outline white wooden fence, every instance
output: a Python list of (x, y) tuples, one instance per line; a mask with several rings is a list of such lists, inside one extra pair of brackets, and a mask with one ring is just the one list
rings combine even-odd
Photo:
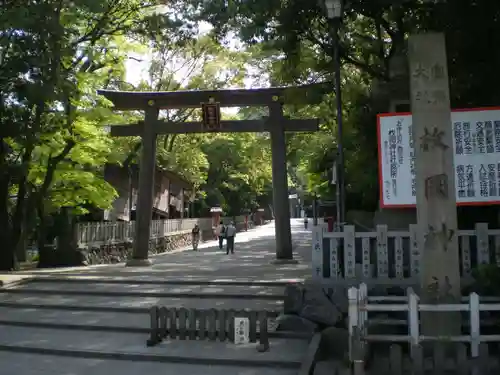
[[(94, 245), (119, 243), (121, 242), (132, 241), (135, 235), (135, 221), (129, 222), (88, 222), (78, 223), (77, 232), (78, 243), (81, 245)], [(157, 220), (151, 221), (150, 235), (151, 239), (164, 237), (171, 233), (175, 233), (192, 230), (195, 224), (198, 224), (202, 230), (208, 230), (212, 228), (212, 218), (195, 218), (193, 219), (179, 219)], [(245, 216), (237, 216), (235, 222), (240, 223), (244, 221)], [(227, 222), (233, 218), (222, 218)]]
[[(480, 297), (477, 293), (472, 293), (467, 297), (462, 298), (461, 304), (420, 304), (418, 296), (408, 287), (407, 296), (367, 296), (367, 284), (361, 284), (358, 288), (352, 287), (348, 290), (349, 306), (348, 312), (349, 316), (349, 329), (350, 337), (349, 358), (353, 360), (354, 352), (364, 345), (356, 340), (364, 342), (403, 342), (408, 343), (413, 347), (417, 347), (421, 342), (445, 340), (455, 342), (469, 343), (472, 358), (478, 357), (480, 344), (486, 342), (500, 342), (500, 335), (481, 335), (480, 311), (500, 311), (500, 298), (494, 297)], [(420, 333), (419, 312), (469, 312), (470, 335), (449, 336), (445, 338), (437, 336), (427, 336)], [(368, 312), (407, 312), (408, 316), (407, 320), (408, 330), (407, 335), (370, 335), (368, 331), (369, 323)], [(380, 304), (380, 302), (393, 302), (390, 304)], [(355, 332), (360, 335), (355, 338)], [(497, 303), (484, 303), (489, 301)]]
[[(410, 231), (388, 231), (387, 225), (378, 225), (375, 232), (355, 232), (354, 226), (345, 225), (343, 232), (327, 232), (324, 226), (313, 226), (312, 257), (312, 264), (313, 278), (338, 282), (346, 282), (350, 285), (358, 284), (362, 281), (375, 279), (386, 283), (399, 285), (403, 282), (413, 283), (419, 279), (421, 264), (421, 257), (418, 241), (417, 225), (410, 225)], [(462, 230), (458, 232), (461, 269), (461, 274), (465, 283), (470, 279), (470, 272), (476, 265), (494, 263), (500, 265), (500, 229), (489, 229), (487, 223), (477, 223), (475, 230)]]

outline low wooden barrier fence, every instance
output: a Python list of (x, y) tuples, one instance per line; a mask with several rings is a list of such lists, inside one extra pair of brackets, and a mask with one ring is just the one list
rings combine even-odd
[(225, 310), (208, 309), (210, 310), (178, 308), (172, 308), (153, 306), (150, 310), (150, 323), (151, 327), (150, 336), (147, 342), (147, 346), (155, 346), (167, 338), (185, 340), (197, 340), (226, 341), (235, 342), (235, 318), (248, 318), (249, 322), (248, 334), (249, 342), (254, 343), (259, 343), (258, 348), (259, 351), (267, 351), (269, 348), (269, 334), (268, 329), (269, 319), (277, 317), (279, 313), (272, 311)]

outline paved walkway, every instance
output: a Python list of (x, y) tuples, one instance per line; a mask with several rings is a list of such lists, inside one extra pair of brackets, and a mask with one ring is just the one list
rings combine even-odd
[[(123, 264), (88, 267), (84, 269), (44, 270), (20, 273), (9, 278), (37, 276), (37, 281), (0, 291), (0, 375), (20, 374), (25, 375), (48, 373), (59, 375), (107, 374), (111, 372), (153, 374), (159, 373), (206, 374), (225, 372), (229, 374), (297, 374), (296, 364), (301, 362), (307, 348), (307, 341), (275, 338), (271, 340), (271, 350), (266, 353), (257, 353), (254, 345), (240, 347), (226, 342), (194, 341), (179, 341), (165, 342), (154, 348), (145, 347), (149, 323), (148, 308), (155, 304), (176, 307), (281, 310), (284, 285), (288, 281), (305, 279), (310, 273), (310, 232), (304, 232), (301, 220), (292, 220), (292, 226), (296, 265), (274, 265), (270, 263), (275, 257), (274, 224), (237, 234), (235, 254), (226, 255), (213, 241), (201, 245), (198, 252), (188, 250), (155, 256), (152, 268), (126, 268)], [(251, 360), (255, 365), (244, 367), (230, 366), (229, 361)], [(278, 361), (282, 368), (269, 369), (261, 366), (270, 361)], [(215, 362), (211, 366), (196, 364), (207, 358)], [(174, 357), (184, 363), (172, 363)]]

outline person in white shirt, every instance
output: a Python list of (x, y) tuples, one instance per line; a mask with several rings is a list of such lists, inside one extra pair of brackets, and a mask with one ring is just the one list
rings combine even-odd
[(218, 238), (219, 242), (219, 249), (222, 249), (223, 247), (223, 243), (225, 236), (225, 232), (226, 228), (222, 221), (220, 221), (220, 223), (216, 229), (216, 234)]
[(226, 254), (229, 254), (230, 251), (233, 255), (234, 253), (234, 243), (236, 231), (236, 227), (235, 227), (233, 222), (232, 222), (226, 227), (225, 231), (226, 243)]

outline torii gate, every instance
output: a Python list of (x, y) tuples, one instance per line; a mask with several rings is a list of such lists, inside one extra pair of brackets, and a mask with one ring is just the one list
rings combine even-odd
[[(143, 145), (141, 154), (138, 189), (138, 199), (136, 215), (136, 227), (132, 258), (128, 260), (127, 266), (150, 266), (151, 262), (148, 257), (150, 226), (154, 196), (153, 192), (156, 155), (156, 140), (158, 134), (222, 132), (269, 132), (271, 139), (273, 191), (273, 198), (275, 221), (276, 249), (276, 262), (281, 263), (294, 262), (291, 235), (287, 176), (285, 131), (297, 132), (318, 130), (319, 123), (317, 119), (300, 120), (296, 119), (289, 119), (283, 115), (283, 106), (288, 98), (308, 104), (318, 103), (322, 95), (308, 95), (311, 91), (312, 85), (297, 87), (284, 87), (257, 89), (178, 91), (172, 92), (132, 92), (99, 90), (98, 94), (102, 95), (112, 102), (115, 110), (144, 110), (146, 119), (136, 124), (116, 126), (111, 127), (111, 136), (141, 136)], [(217, 129), (207, 129), (202, 122), (173, 123), (158, 119), (160, 109), (176, 109), (201, 107), (203, 103), (215, 103), (221, 107), (243, 107), (248, 106), (269, 107), (269, 117), (258, 120), (219, 121)], [(313, 85), (319, 89), (323, 85)]]

